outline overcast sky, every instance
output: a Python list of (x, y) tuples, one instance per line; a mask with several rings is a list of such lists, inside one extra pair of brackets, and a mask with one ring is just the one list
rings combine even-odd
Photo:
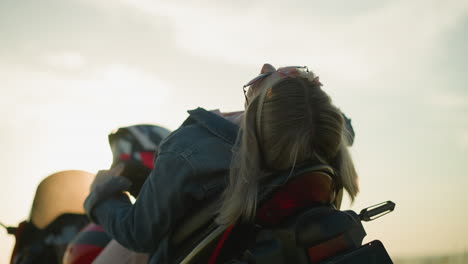
[[(242, 85), (258, 74), (263, 62), (279, 65), (307, 65), (319, 75), (325, 89), (343, 111), (352, 118), (357, 135), (353, 152), (359, 172), (362, 192), (351, 208), (355, 210), (389, 199), (398, 203), (394, 213), (367, 225), (368, 240), (380, 238), (393, 256), (436, 254), (468, 250), (467, 202), (468, 172), (468, 89), (466, 85), (468, 50), (468, 1), (404, 0), (398, 1), (316, 1), (306, 0), (284, 1), (230, 1), (72, 0), (1, 0), (0, 5), (0, 163), (4, 189), (1, 193), (0, 220), (13, 226), (28, 216), (35, 189), (42, 178), (58, 170), (79, 169), (93, 172), (110, 166), (111, 158), (106, 135), (116, 127), (138, 123), (155, 123), (174, 129), (185, 119), (187, 110), (200, 106), (210, 109), (239, 110), (243, 105)], [(11, 252), (12, 238), (0, 232), (0, 262), (5, 262)]]

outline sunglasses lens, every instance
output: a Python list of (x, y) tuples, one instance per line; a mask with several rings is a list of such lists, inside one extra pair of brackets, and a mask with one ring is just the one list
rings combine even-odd
[[(309, 71), (307, 66), (289, 66), (291, 67), (287, 67), (280, 69), (278, 69), (277, 72), (283, 75), (292, 75), (297, 74), (298, 70), (299, 69), (304, 70), (307, 72)], [(260, 80), (273, 73), (274, 72), (268, 72), (261, 74), (256, 77), (243, 86), (244, 95), (246, 96), (247, 93), (250, 86), (254, 84)]]
[(269, 73), (264, 73), (259, 75), (246, 84), (244, 87), (248, 87), (248, 86), (252, 85), (261, 79), (271, 74), (271, 72), (267, 72)]

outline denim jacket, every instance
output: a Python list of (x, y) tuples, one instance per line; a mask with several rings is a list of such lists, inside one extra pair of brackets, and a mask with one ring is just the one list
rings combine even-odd
[(102, 226), (109, 235), (125, 247), (138, 252), (146, 252), (151, 254), (150, 263), (171, 263), (171, 249), (169, 245), (170, 238), (174, 228), (182, 219), (201, 206), (204, 200), (220, 192), (225, 186), (231, 160), (231, 149), (235, 142), (239, 127), (217, 115), (201, 108), (189, 111), (190, 116), (182, 125), (162, 142), (153, 170), (144, 184), (136, 201), (133, 206), (126, 195), (111, 196), (105, 189), (114, 191), (128, 188), (128, 184), (124, 183), (121, 176), (110, 181), (101, 188), (102, 192), (96, 191), (92, 192), (85, 201), (85, 209), (90, 218)]

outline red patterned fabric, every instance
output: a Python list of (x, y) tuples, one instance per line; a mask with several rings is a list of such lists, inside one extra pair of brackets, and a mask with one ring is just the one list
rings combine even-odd
[(313, 172), (295, 178), (291, 180), (277, 191), (273, 195), (258, 211), (257, 220), (265, 226), (270, 226), (278, 224), (287, 217), (306, 206), (316, 203), (321, 203), (326, 204), (331, 202), (333, 187), (331, 177), (324, 173), (318, 172)]

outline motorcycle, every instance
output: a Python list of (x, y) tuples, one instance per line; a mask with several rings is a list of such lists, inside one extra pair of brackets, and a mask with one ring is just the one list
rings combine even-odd
[(173, 236), (172, 244), (179, 253), (175, 263), (188, 264), (200, 263), (219, 264), (225, 263), (236, 264), (284, 264), (288, 263), (303, 264), (384, 264), (393, 263), (382, 242), (378, 239), (362, 245), (363, 240), (366, 235), (362, 222), (372, 221), (395, 210), (395, 203), (388, 201), (363, 209), (359, 214), (351, 210), (343, 211), (336, 209), (335, 205), (323, 203), (328, 193), (319, 190), (326, 190), (327, 182), (331, 180), (322, 173), (304, 173), (273, 191), (263, 195), (254, 225), (237, 225), (226, 228), (218, 226), (210, 220), (215, 203), (201, 210), (184, 223)]
[[(103, 250), (111, 240), (102, 227), (90, 222), (85, 214), (83, 206), (84, 200), (88, 196), (91, 184), (94, 178), (94, 174), (82, 171), (74, 170), (59, 172), (46, 177), (37, 188), (29, 219), (21, 223), (16, 227), (8, 227), (2, 224), (9, 234), (15, 235), (16, 241), (10, 263), (15, 264), (40, 263), (91, 263)], [(131, 175), (133, 184), (129, 192), (136, 197), (143, 183), (153, 167), (154, 156), (160, 141), (171, 132), (163, 127), (152, 125), (135, 125), (120, 128), (107, 136), (113, 155), (113, 162), (112, 167), (118, 164), (125, 164), (124, 175)]]
[(75, 236), (89, 221), (86, 216), (82, 205), (89, 191), (94, 175), (85, 171), (73, 170), (56, 172), (42, 180), (36, 190), (29, 218), (18, 225), (18, 227), (5, 227), (8, 233), (14, 235), (16, 240), (10, 262), (12, 264), (41, 263), (61, 263), (66, 248), (68, 244)]
[[(327, 173), (323, 173), (327, 168), (323, 166), (296, 173), (284, 183), (278, 178), (266, 185), (277, 187), (262, 190), (259, 196), (258, 213), (254, 224), (240, 224), (226, 228), (218, 226), (214, 221), (213, 214), (218, 204), (217, 196), (175, 228), (171, 241), (171, 246), (176, 254), (174, 263), (186, 264), (203, 263), (216, 264), (229, 263), (234, 264), (263, 263), (282, 264), (286, 263), (309, 264), (358, 264), (375, 263), (382, 264), (393, 263), (382, 242), (375, 240), (363, 245), (362, 240), (367, 235), (361, 222), (372, 221), (395, 210), (395, 203), (389, 201), (366, 208), (358, 214), (353, 211), (339, 211), (339, 203), (330, 203), (330, 194), (335, 192), (332, 178)], [(14, 233), (17, 240), (10, 264), (41, 263), (61, 263), (65, 247), (75, 257), (68, 263), (91, 263), (109, 240), (103, 231), (96, 226), (84, 229), (80, 234), (76, 235), (80, 229), (89, 223), (82, 209), (83, 202), (89, 191), (89, 186), (93, 178), (91, 174), (78, 171), (68, 171), (50, 175), (38, 187), (31, 211), (31, 217), (17, 228), (8, 228), (9, 233)], [(104, 244), (90, 250), (89, 246), (100, 241)], [(341, 201), (342, 191), (339, 191), (335, 201)], [(124, 156), (120, 154), (115, 156), (119, 163)], [(99, 234), (105, 236), (105, 241), (94, 235)], [(83, 251), (77, 252), (78, 248)]]
[[(225, 229), (211, 222), (213, 205), (208, 206), (191, 217), (175, 233), (171, 242), (179, 253), (177, 263), (185, 264), (200, 263), (221, 263), (242, 264), (253, 263), (260, 264), (267, 263), (280, 264), (284, 263), (313, 264), (352, 264), (375, 263), (382, 264), (393, 263), (382, 242), (375, 240), (363, 245), (362, 241), (366, 234), (362, 222), (372, 221), (395, 210), (395, 203), (388, 201), (364, 209), (358, 214), (353, 211), (339, 211), (332, 205), (322, 205), (313, 200), (306, 206), (298, 210), (294, 206), (299, 200), (304, 200), (303, 196), (297, 194), (302, 193), (288, 184), (272, 195), (260, 207), (256, 225), (246, 227), (241, 225)], [(79, 171), (66, 171), (54, 174), (44, 179), (38, 187), (31, 211), (31, 217), (16, 227), (6, 227), (8, 232), (16, 236), (16, 243), (11, 260), (11, 264), (36, 263), (61, 263), (65, 248), (72, 239), (76, 240), (78, 231), (89, 223), (80, 206), (88, 190), (93, 175)], [(89, 249), (83, 256), (90, 257), (90, 263), (103, 248), (98, 248), (94, 255)], [(101, 230), (95, 228), (81, 230), (81, 232), (101, 232), (108, 243), (109, 239)], [(293, 185), (311, 189), (299, 180)], [(95, 234), (93, 243), (101, 240)]]

